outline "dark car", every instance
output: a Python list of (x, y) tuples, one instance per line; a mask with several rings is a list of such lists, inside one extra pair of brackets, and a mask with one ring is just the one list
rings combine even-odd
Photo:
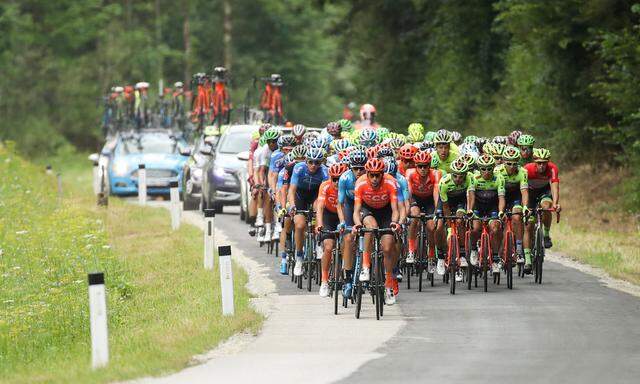
[(221, 213), (224, 205), (239, 205), (241, 201), (241, 186), (236, 175), (237, 171), (242, 167), (246, 167), (246, 161), (242, 161), (238, 158), (238, 154), (248, 150), (251, 140), (252, 133), (258, 130), (258, 125), (232, 125), (222, 134), (212, 159), (206, 163), (203, 169), (202, 192), (202, 209), (212, 208)]
[(201, 193), (203, 174), (203, 168), (213, 155), (219, 138), (219, 136), (203, 136), (196, 140), (195, 144), (180, 152), (184, 155), (189, 155), (189, 158), (183, 167), (182, 177), (181, 181), (182, 191), (181, 199), (183, 202), (183, 210), (197, 210), (201, 202)]

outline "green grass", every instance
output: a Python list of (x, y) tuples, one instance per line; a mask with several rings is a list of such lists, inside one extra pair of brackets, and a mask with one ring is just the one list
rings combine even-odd
[[(221, 316), (220, 292), (218, 274), (202, 269), (202, 232), (194, 227), (184, 224), (178, 232), (171, 231), (168, 210), (142, 208), (111, 198), (108, 209), (97, 208), (91, 190), (90, 164), (84, 156), (70, 154), (50, 161), (55, 170), (61, 172), (64, 180), (63, 199), (58, 201), (55, 177), (44, 175), (44, 167), (28, 163), (16, 156), (10, 147), (0, 145), (0, 276), (0, 375), (2, 382), (104, 382), (165, 373), (185, 367), (192, 356), (210, 349), (229, 336), (241, 330), (256, 331), (263, 319), (248, 306), (250, 297), (244, 287), (247, 277), (240, 269), (234, 267), (235, 317)], [(105, 272), (109, 319), (110, 364), (106, 369), (91, 371), (87, 279), (87, 272), (97, 270)]]

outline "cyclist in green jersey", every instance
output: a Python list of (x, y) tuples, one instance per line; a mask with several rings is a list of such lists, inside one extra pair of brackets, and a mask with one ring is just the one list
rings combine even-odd
[[(507, 146), (502, 155), (503, 163), (496, 167), (494, 172), (501, 174), (505, 182), (505, 191), (506, 209), (510, 209), (512, 213), (522, 213), (526, 214), (529, 210), (528, 205), (529, 200), (528, 187), (528, 173), (523, 167), (519, 165), (520, 156), (520, 152), (518, 148), (511, 146)], [(521, 215), (515, 215), (511, 218), (516, 241), (516, 250), (518, 257), (518, 263), (524, 263), (523, 238), (523, 219)]]
[(453, 162), (458, 156), (458, 152), (452, 148), (452, 137), (451, 133), (443, 129), (442, 129), (437, 132), (433, 139), (433, 141), (436, 147), (437, 156), (433, 156), (437, 159), (437, 163), (432, 161), (432, 165), (436, 165), (437, 169), (443, 171), (444, 173), (448, 173), (451, 171), (450, 167)]
[(533, 136), (526, 134), (521, 134), (517, 140), (517, 144), (520, 150), (520, 165), (524, 165), (533, 161), (533, 147), (535, 143), (535, 139)]
[[(484, 217), (490, 217), (489, 228), (491, 239), (491, 246), (493, 254), (493, 272), (498, 273), (502, 267), (498, 252), (501, 242), (501, 238), (500, 223), (497, 219), (502, 217), (506, 205), (505, 198), (505, 188), (504, 179), (500, 173), (494, 173), (495, 161), (491, 155), (484, 154), (478, 158), (477, 163), (479, 171), (474, 175), (468, 189), (468, 214), (472, 215), (477, 218)], [(477, 264), (478, 253), (477, 252), (477, 240), (479, 239), (482, 228), (480, 220), (474, 220), (471, 236), (471, 245), (470, 260), (473, 265)]]

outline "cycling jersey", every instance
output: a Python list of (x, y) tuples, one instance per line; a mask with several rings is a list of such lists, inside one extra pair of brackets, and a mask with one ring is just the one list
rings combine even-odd
[(255, 139), (250, 142), (249, 151), (249, 158), (251, 161), (254, 157), (254, 154), (257, 149), (259, 145), (259, 140), (257, 139)]
[(320, 165), (315, 173), (310, 173), (306, 162), (301, 162), (294, 165), (290, 184), (297, 186), (298, 193), (310, 192), (317, 193), (321, 183), (329, 178), (328, 173), (328, 168), (324, 165)]
[(287, 175), (287, 169), (283, 167), (278, 173), (276, 188), (278, 190), (280, 190), (285, 184), (284, 180)]
[(518, 167), (517, 171), (513, 175), (509, 175), (505, 166), (502, 164), (494, 169), (494, 173), (500, 173), (504, 179), (505, 183), (505, 188), (506, 192), (516, 192), (520, 190), (528, 188), (528, 172), (522, 167)]
[(546, 171), (542, 174), (538, 174), (536, 163), (529, 163), (524, 166), (524, 168), (527, 172), (528, 176), (528, 185), (530, 189), (541, 189), (547, 187), (550, 183), (559, 182), (559, 174), (558, 167), (552, 162), (550, 160), (547, 164)]
[(440, 180), (439, 185), (439, 197), (442, 202), (447, 202), (451, 199), (458, 199), (463, 198), (466, 200), (467, 191), (472, 182), (472, 177), (473, 177), (471, 173), (466, 173), (465, 179), (463, 183), (459, 185), (454, 182), (452, 174), (447, 174)]
[(348, 171), (341, 175), (339, 179), (338, 186), (338, 200), (340, 204), (344, 204), (348, 202), (353, 203), (354, 197), (354, 192), (356, 181), (356, 177), (353, 171)]
[(339, 163), (340, 159), (338, 154), (334, 154), (334, 155), (327, 157), (326, 164), (328, 166), (330, 166), (334, 164)]
[(264, 144), (264, 145), (259, 147), (254, 154), (254, 168), (258, 168), (262, 166), (269, 168), (269, 166), (272, 152), (268, 144)]
[(338, 194), (338, 190), (333, 184), (332, 180), (325, 180), (320, 186), (318, 196), (318, 202), (323, 204), (325, 209), (333, 213), (337, 213)]
[(476, 201), (482, 204), (490, 204), (497, 203), (498, 196), (504, 196), (505, 192), (504, 178), (499, 174), (493, 174), (490, 180), (485, 180), (479, 172), (473, 175), (472, 180), (467, 190), (475, 193)]
[(423, 199), (433, 196), (434, 189), (436, 188), (441, 177), (441, 172), (438, 170), (430, 169), (427, 175), (423, 177), (418, 173), (417, 169), (409, 169), (407, 172), (406, 177), (411, 194), (414, 198), (417, 197)]
[(437, 169), (443, 172), (450, 173), (451, 169), (450, 167), (453, 162), (459, 157), (457, 151), (454, 151), (452, 147), (450, 148), (449, 154), (447, 158), (443, 159), (437, 154), (437, 151), (432, 153), (432, 166)]
[(284, 151), (283, 153), (280, 149), (278, 149), (272, 152), (269, 165), (269, 171), (279, 173), (280, 170), (284, 167), (286, 159), (285, 155)]
[(408, 169), (412, 169), (414, 167), (410, 168), (407, 168), (405, 161), (399, 161), (398, 164), (398, 171), (401, 175), (406, 176), (406, 172)]
[(408, 183), (407, 179), (401, 174), (397, 171), (395, 175), (393, 175), (396, 180), (398, 184), (398, 192), (401, 192), (397, 194), (399, 203), (402, 202), (407, 201), (409, 200), (411, 195), (409, 190)]
[(393, 177), (385, 173), (379, 185), (376, 189), (369, 182), (366, 174), (360, 177), (356, 182), (354, 195), (356, 196), (354, 200), (357, 204), (358, 202), (374, 209), (381, 209), (389, 206), (391, 202), (397, 202), (397, 183)]

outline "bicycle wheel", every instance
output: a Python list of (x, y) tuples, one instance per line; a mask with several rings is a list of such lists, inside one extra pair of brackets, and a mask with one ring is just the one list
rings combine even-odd
[(468, 290), (471, 290), (472, 284), (473, 275), (475, 274), (475, 270), (473, 265), (471, 263), (471, 241), (470, 232), (468, 229), (465, 234), (465, 243), (467, 259), (467, 286)]
[(360, 311), (361, 313), (363, 287), (362, 287), (360, 282), (358, 281), (354, 287), (356, 296), (356, 304), (355, 315), (356, 319), (360, 319)]
[(503, 248), (505, 259), (505, 264), (504, 262), (505, 267), (507, 282), (507, 288), (512, 290), (513, 286), (513, 273), (512, 264), (514, 249), (514, 236), (513, 232), (508, 231), (506, 238), (505, 245)]
[(342, 275), (340, 272), (340, 267), (338, 246), (336, 243), (336, 249), (334, 249), (332, 262), (333, 264), (333, 274), (334, 274), (333, 278), (334, 282), (333, 286), (334, 300), (334, 314), (337, 315), (338, 313), (338, 306), (340, 287), (340, 278)]
[(379, 261), (378, 266), (378, 302), (380, 317), (382, 317), (384, 313), (385, 295), (385, 275), (383, 259), (383, 255), (381, 251), (379, 251), (378, 254)]
[(536, 248), (535, 257), (535, 281), (538, 285), (542, 283), (542, 277), (543, 261), (545, 252), (544, 243), (544, 234), (541, 226), (539, 226), (536, 231), (536, 243), (535, 250)]
[(419, 292), (422, 292), (423, 278), (423, 273), (424, 267), (423, 263), (426, 259), (424, 241), (424, 236), (422, 227), (421, 226), (418, 238), (417, 257), (418, 277), (419, 281), (418, 288)]
[(450, 294), (455, 294), (456, 283), (455, 279), (455, 275), (457, 267), (457, 258), (459, 250), (458, 247), (458, 241), (457, 236), (450, 236), (449, 249), (448, 247), (449, 257), (449, 276)]
[(378, 272), (379, 268), (378, 264), (379, 264), (378, 256), (377, 252), (374, 251), (371, 258), (372, 260), (372, 264), (371, 269), (372, 273), (370, 279), (370, 285), (372, 293), (372, 297), (375, 307), (376, 315), (376, 319), (379, 320), (380, 318), (380, 310), (379, 303), (381, 302), (381, 298), (379, 295), (379, 291), (378, 287), (379, 283), (379, 277)]
[(489, 262), (488, 261), (491, 256), (489, 253), (489, 243), (488, 245), (489, 240), (487, 235), (482, 235), (481, 242), (481, 253), (480, 257), (482, 264), (482, 268), (484, 288), (484, 292), (487, 292), (488, 288), (488, 266)]

